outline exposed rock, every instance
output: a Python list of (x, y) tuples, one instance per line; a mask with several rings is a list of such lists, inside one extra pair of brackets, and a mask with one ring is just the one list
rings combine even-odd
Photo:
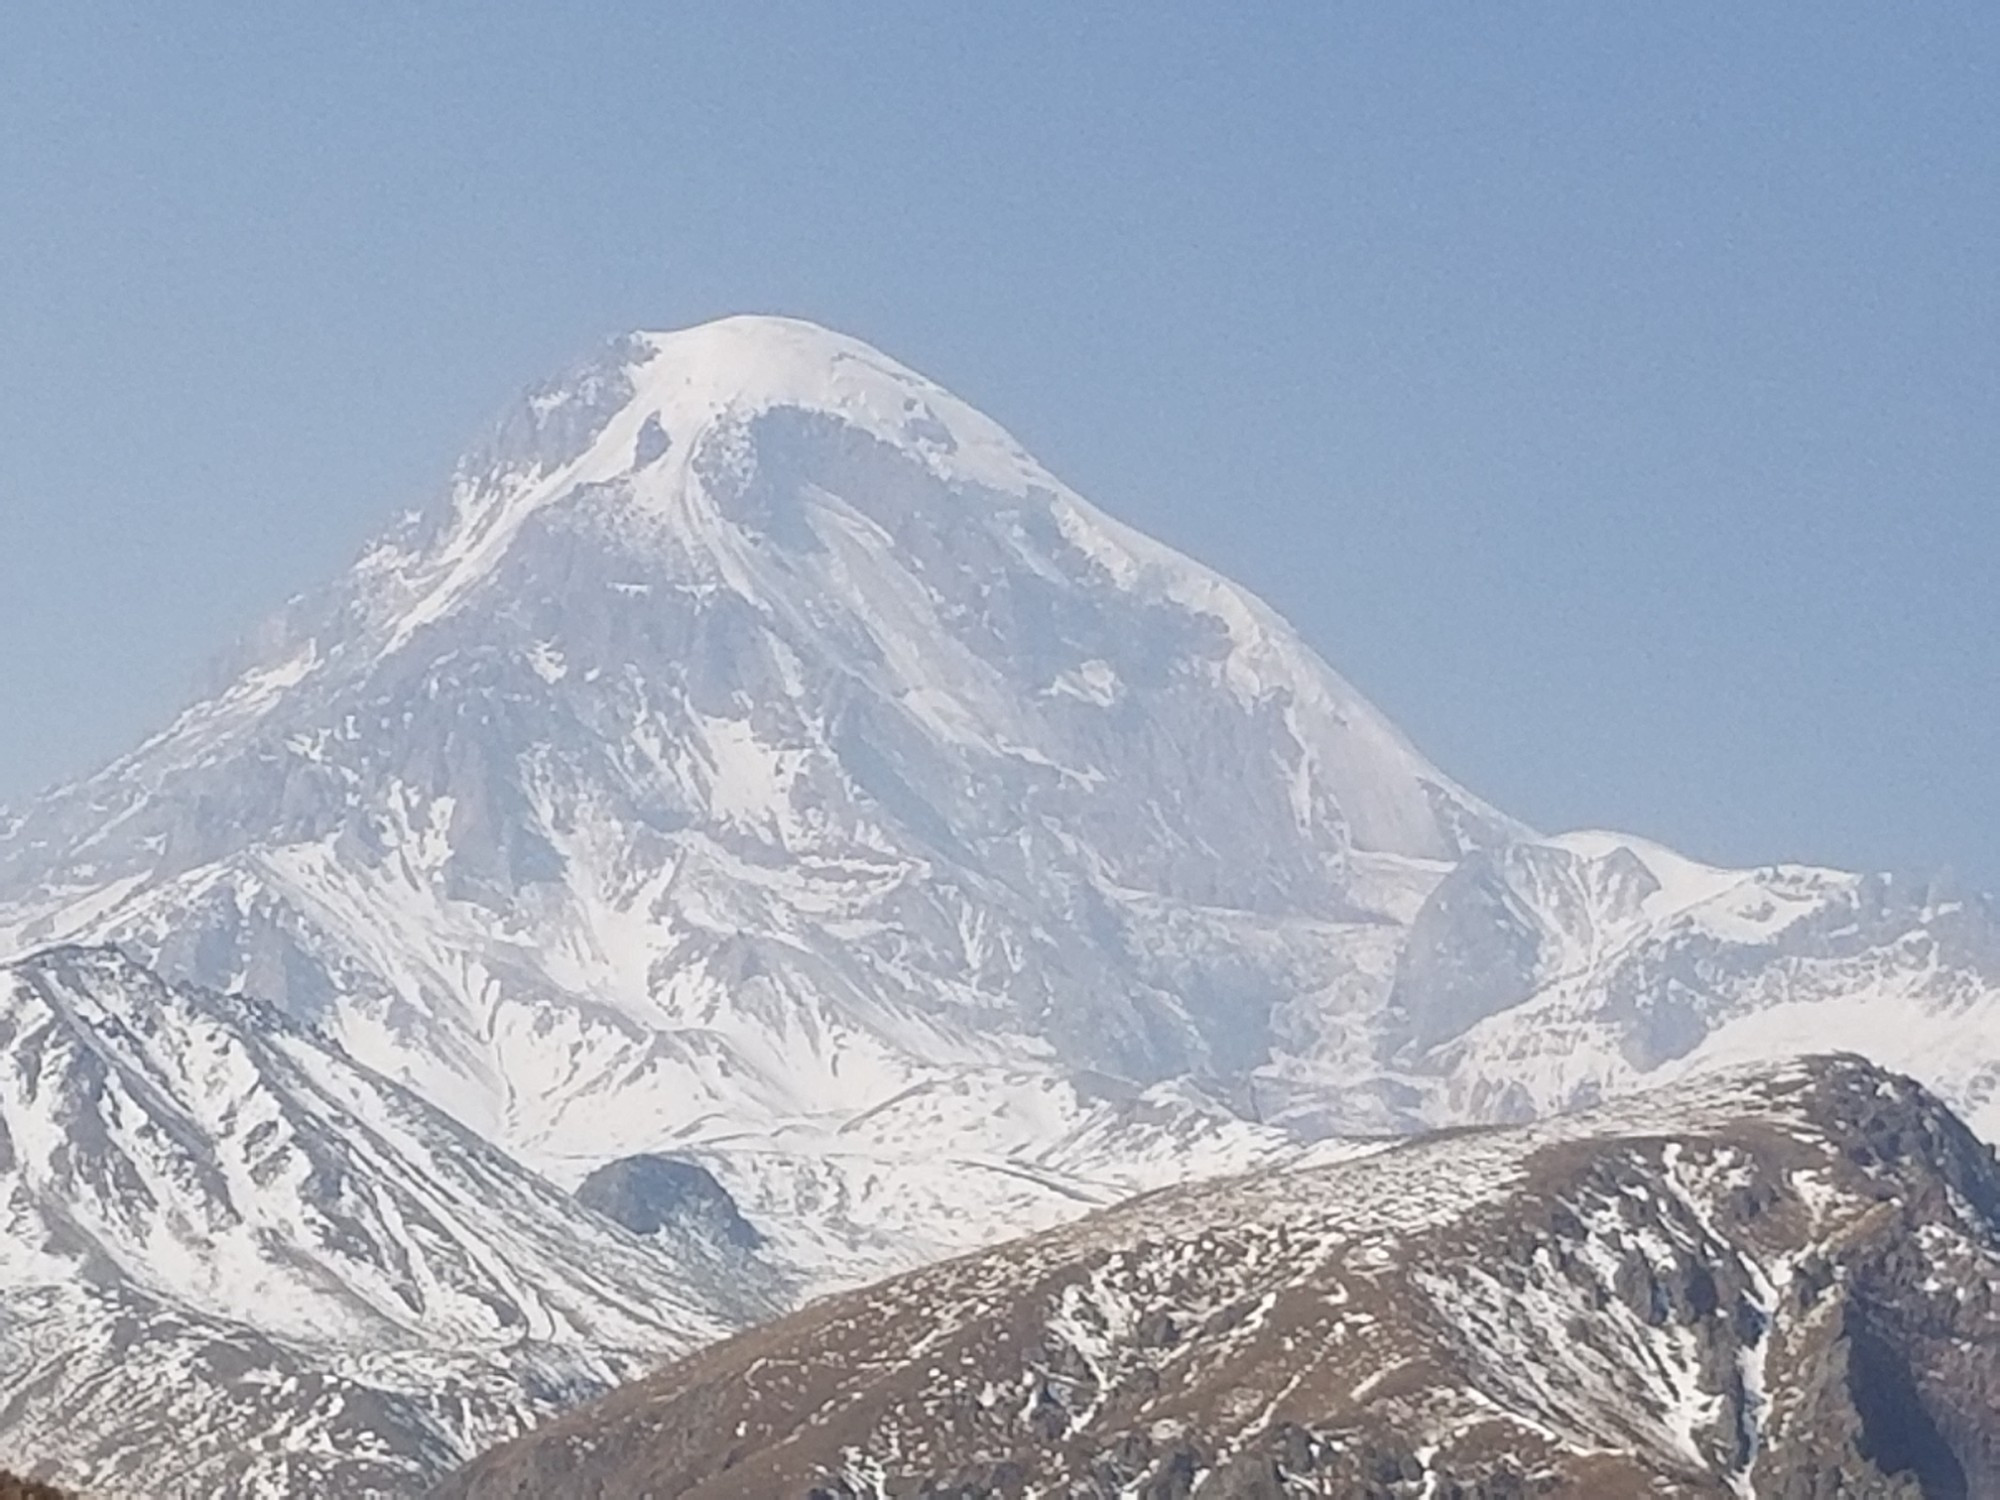
[(38, 1481), (22, 1478), (8, 1472), (0, 1472), (0, 1500), (79, 1500), (69, 1492)]
[(1960, 1500), (2000, 1493), (2000, 1164), (1933, 1096), (1853, 1058), (1714, 1076), (1559, 1122), (1433, 1137), (1353, 1160), (1159, 1193), (1070, 1227), (826, 1302), (705, 1352), (493, 1452), (437, 1491), (440, 1500), (768, 1497), (772, 1500), (1018, 1500), (1031, 1494), (1093, 1500), (1284, 1500), (1307, 1496), (1521, 1500), (1534, 1496)]
[(652, 1235), (671, 1227), (705, 1235), (743, 1250), (756, 1250), (763, 1242), (756, 1229), (741, 1215), (734, 1200), (708, 1170), (693, 1162), (656, 1154), (643, 1154), (611, 1162), (589, 1174), (576, 1190), (577, 1201), (640, 1235)]

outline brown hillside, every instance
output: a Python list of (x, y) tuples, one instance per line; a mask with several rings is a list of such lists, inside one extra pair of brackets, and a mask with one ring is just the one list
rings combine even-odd
[(434, 1500), (853, 1500), (888, 1497), (1279, 1500), (1332, 1495), (1362, 1499), (1728, 1500), (1731, 1495), (1947, 1500), (2000, 1496), (2000, 1162), (1931, 1096), (1858, 1060), (1844, 1057), (1710, 1077), (1560, 1121), (1413, 1141), (1359, 1160), (1170, 1189), (1055, 1231), (825, 1301), (709, 1350), (498, 1449), (441, 1487)]

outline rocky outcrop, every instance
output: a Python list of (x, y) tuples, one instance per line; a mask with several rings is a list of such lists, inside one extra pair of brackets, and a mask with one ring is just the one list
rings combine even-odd
[(674, 1226), (747, 1252), (762, 1246), (762, 1237), (740, 1212), (734, 1200), (710, 1172), (695, 1162), (656, 1154), (643, 1154), (611, 1162), (589, 1174), (576, 1190), (577, 1201), (635, 1233), (650, 1236)]
[(889, 1497), (1265, 1500), (1307, 1495), (1514, 1500), (1518, 1497), (1973, 1497), (2000, 1493), (1993, 1414), (2000, 1406), (2000, 1174), (1992, 1153), (1927, 1092), (1853, 1058), (1716, 1076), (1560, 1122), (1432, 1137), (1354, 1160), (1160, 1193), (1068, 1228), (833, 1300), (719, 1346), (492, 1453), (437, 1491), (442, 1500), (661, 1496), (879, 1500)]

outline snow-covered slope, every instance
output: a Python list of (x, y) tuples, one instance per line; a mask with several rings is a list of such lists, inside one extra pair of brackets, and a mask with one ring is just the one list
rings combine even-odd
[(46, 1466), (95, 1493), (147, 1497), (399, 1493), (527, 1420), (771, 1312), (783, 1290), (754, 1261), (695, 1236), (630, 1237), (419, 1100), (347, 1058), (331, 1041), (256, 1001), (167, 985), (115, 951), (66, 949), (0, 969), (0, 1402), (0, 1451), (14, 1467)]
[[(701, 1152), (751, 1209), (825, 1204), (807, 1238), (844, 1237), (876, 1271), (1261, 1150), (1271, 1135), (1171, 1090), (1134, 1115), (1095, 1080), (1237, 1079), (1267, 1058), (1284, 1009), (1381, 964), (1399, 879), (1521, 831), (1448, 780), (1254, 598), (1091, 510), (978, 413), (867, 347), (801, 323), (744, 317), (674, 335), (633, 336), (525, 402), (463, 466), (447, 495), (372, 547), (349, 576), (269, 628), (214, 694), (122, 762), (29, 808), (0, 839), (0, 944), (114, 940), (173, 974), (268, 997), (524, 1158), (571, 1181), (605, 1159), (664, 1148)], [(936, 1171), (937, 1142), (973, 1170)]]
[(551, 1495), (873, 1500), (924, 1494), (986, 1500), (1027, 1495), (1283, 1500), (1287, 1497), (1644, 1497), (1992, 1495), (2000, 1484), (2000, 1305), (2000, 1164), (1933, 1097), (1847, 1057), (1719, 1074), (1552, 1123), (1421, 1139), (1339, 1165), (1279, 1171), (1156, 1194), (1075, 1225), (833, 1299), (704, 1352), (489, 1455), (438, 1490), (439, 1500), (522, 1500)]
[(461, 465), (447, 492), (250, 640), (207, 695), (132, 755), (0, 821), (0, 954), (61, 942), (115, 942), (170, 976), (265, 998), (564, 1186), (612, 1160), (665, 1151), (708, 1167), (803, 1286), (841, 1285), (1053, 1223), (1135, 1191), (1284, 1155), (1303, 1137), (1521, 1116), (1728, 1060), (1851, 1045), (1911, 1070), (1999, 1134), (2000, 950), (1991, 903), (1827, 871), (1708, 871), (1655, 847), (1602, 834), (1543, 841), (1452, 782), (1254, 597), (1096, 512), (964, 402), (858, 342), (789, 319), (736, 318), (679, 333), (631, 335), (525, 399)]
[(1742, 871), (1711, 870), (1643, 841), (1592, 833), (1480, 855), (1458, 866), (1419, 915), (1401, 960), (1391, 1038), (1401, 1066), (1428, 1075), (1424, 1115), (1435, 1122), (1523, 1119), (1709, 1068), (1827, 1048), (1851, 1050), (1925, 1080), (1989, 1138), (2000, 1139), (2000, 906), (1941, 884), (1788, 866)]

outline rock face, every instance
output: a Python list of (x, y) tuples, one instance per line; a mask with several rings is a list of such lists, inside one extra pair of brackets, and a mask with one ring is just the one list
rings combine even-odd
[(1712, 1076), (1554, 1123), (1429, 1137), (1332, 1165), (1306, 1165), (1152, 1195), (1063, 1229), (826, 1302), (720, 1345), (490, 1454), (438, 1490), (440, 1500), (621, 1497), (1096, 1497), (1460, 1496), (1971, 1497), (2000, 1492), (2000, 1171), (1990, 1150), (1922, 1088), (1848, 1057)]
[(675, 1228), (707, 1237), (742, 1250), (755, 1250), (763, 1244), (762, 1236), (742, 1216), (733, 1199), (710, 1172), (695, 1163), (658, 1155), (644, 1155), (617, 1160), (593, 1171), (579, 1186), (575, 1196), (580, 1203), (639, 1235), (652, 1235)]
[(432, 1107), (352, 1061), (329, 1039), (260, 1002), (166, 984), (112, 950), (58, 950), (0, 969), (0, 1353), (6, 1404), (5, 1455), (106, 1495), (177, 1497), (403, 1494), (525, 1423), (772, 1312), (783, 1291), (743, 1258), (719, 1255), (708, 1237), (668, 1226), (643, 1241), (590, 1212)]

